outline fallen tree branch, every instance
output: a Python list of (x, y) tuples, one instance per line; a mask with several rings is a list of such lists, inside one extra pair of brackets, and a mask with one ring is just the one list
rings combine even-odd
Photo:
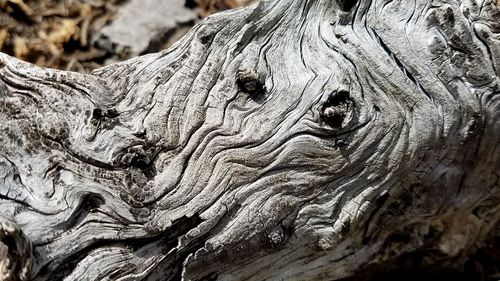
[(373, 1), (291, 0), (262, 2), (258, 6), (213, 15), (194, 27), (183, 39), (168, 50), (102, 68), (89, 75), (39, 68), (0, 53), (0, 280), (252, 280), (330, 280), (351, 276), (360, 270), (418, 252), (424, 265), (452, 266), (462, 261), (489, 235), (499, 220), (500, 120), (499, 70), (499, 9), (493, 1)]

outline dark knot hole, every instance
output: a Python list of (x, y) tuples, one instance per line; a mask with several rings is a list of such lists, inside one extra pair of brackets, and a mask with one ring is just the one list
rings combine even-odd
[(335, 127), (340, 127), (342, 126), (347, 115), (352, 108), (353, 104), (352, 100), (348, 91), (343, 91), (343, 90), (332, 94), (324, 104), (321, 109), (321, 120), (330, 126)]
[(347, 12), (351, 11), (354, 6), (356, 6), (356, 5), (358, 1), (356, 0), (338, 0), (339, 5), (342, 11)]
[(239, 69), (236, 75), (236, 82), (238, 86), (241, 91), (248, 94), (253, 98), (257, 97), (264, 94), (266, 90), (264, 82), (262, 78), (256, 70), (243, 68), (245, 69)]

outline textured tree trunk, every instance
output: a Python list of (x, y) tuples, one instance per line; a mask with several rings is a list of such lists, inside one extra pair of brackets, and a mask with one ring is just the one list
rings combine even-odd
[(194, 27), (187, 36), (166, 51), (137, 58), (97, 70), (90, 75), (39, 68), (0, 53), (0, 280), (333, 280), (347, 277), (418, 252), (423, 265), (447, 267), (461, 263), (492, 231), (500, 218), (500, 12), (494, 0), (479, 0), (286, 0), (261, 2), (258, 6), (213, 15)]

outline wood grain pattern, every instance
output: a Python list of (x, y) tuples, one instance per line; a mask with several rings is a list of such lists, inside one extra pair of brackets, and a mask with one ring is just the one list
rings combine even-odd
[(418, 251), (423, 253), (422, 262), (447, 267), (461, 261), (487, 237), (499, 220), (500, 120), (499, 70), (500, 48), (500, 11), (493, 0), (415, 0), (411, 1), (385, 0), (273, 0), (261, 2), (258, 6), (226, 12), (207, 17), (169, 50), (105, 67), (88, 75), (40, 68), (0, 53), (0, 280), (331, 280), (347, 277), (366, 267)]

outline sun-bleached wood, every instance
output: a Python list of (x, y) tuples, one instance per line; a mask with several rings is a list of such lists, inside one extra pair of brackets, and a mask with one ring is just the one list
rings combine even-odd
[(0, 280), (332, 280), (351, 276), (367, 268), (418, 252), (424, 265), (452, 266), (461, 262), (492, 232), (500, 218), (500, 88), (500, 12), (494, 0), (358, 0), (266, 0), (255, 6), (213, 15), (195, 26), (187, 35), (168, 50), (105, 67), (89, 75), (40, 68), (0, 53)]

